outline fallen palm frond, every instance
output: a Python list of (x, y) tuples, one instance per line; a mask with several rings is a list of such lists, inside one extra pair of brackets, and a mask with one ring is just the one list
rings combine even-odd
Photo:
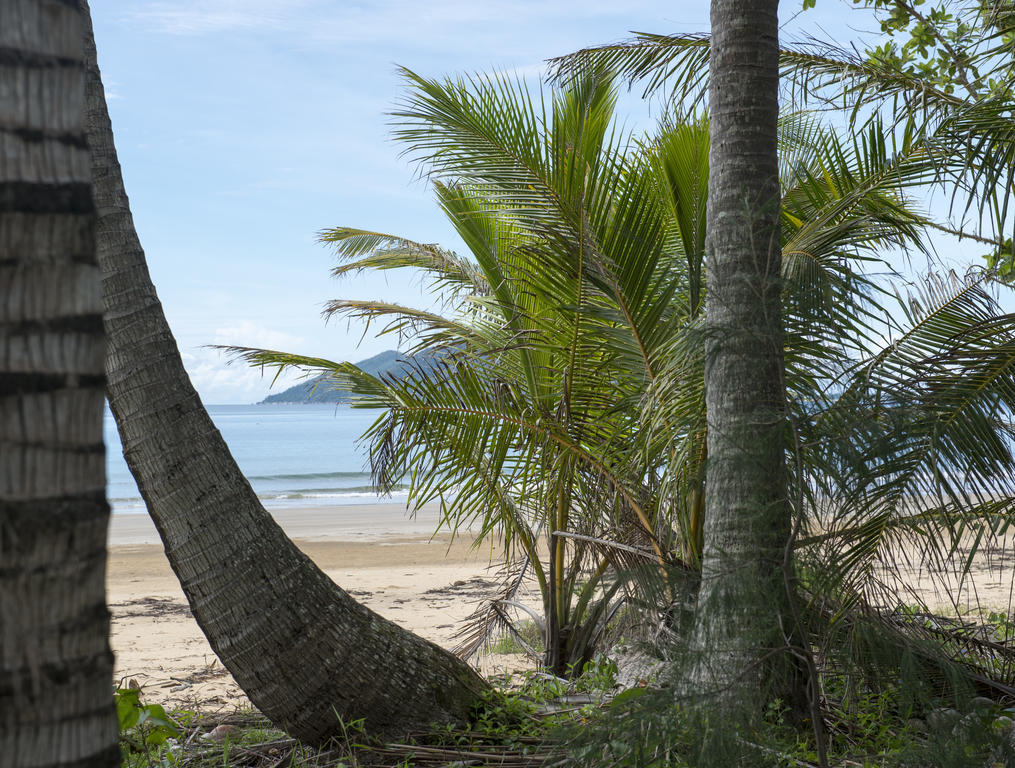
[[(180, 768), (230, 768), (234, 766), (248, 768), (340, 768), (344, 766), (375, 768), (410, 764), (419, 768), (452, 764), (498, 766), (505, 768), (538, 768), (561, 759), (564, 755), (559, 748), (536, 736), (513, 735), (503, 743), (469, 730), (441, 731), (439, 741), (453, 741), (453, 744), (433, 744), (434, 734), (420, 733), (413, 736), (419, 743), (373, 743), (361, 729), (361, 723), (349, 724), (347, 741), (336, 741), (321, 748), (308, 747), (276, 730), (264, 716), (257, 712), (239, 712), (226, 715), (196, 712), (177, 713), (177, 717), (186, 721), (175, 744), (164, 754), (171, 755), (171, 764)], [(146, 765), (151, 765), (152, 752)]]
[(461, 628), (453, 636), (459, 642), (451, 651), (464, 660), (468, 660), (485, 647), (489, 647), (493, 634), (498, 630), (504, 630), (513, 637), (530, 657), (538, 661), (542, 659), (542, 650), (532, 647), (518, 630), (508, 611), (510, 607), (519, 608), (533, 616), (541, 635), (546, 633), (540, 617), (514, 600), (522, 585), (529, 569), (530, 559), (526, 556), (515, 572), (506, 574), (504, 590), (500, 596), (481, 603), (473, 613), (465, 619)]
[(854, 593), (836, 601), (824, 596), (819, 600), (813, 596), (806, 615), (814, 636), (823, 638), (823, 645), (816, 650), (826, 679), (862, 672), (863, 685), (873, 690), (898, 684), (913, 688), (913, 694), (926, 698), (979, 695), (996, 700), (1015, 696), (1015, 646), (1009, 622), (994, 624), (974, 620), (942, 616), (918, 607), (885, 608), (873, 605)]
[(996, 642), (991, 625), (972, 621), (919, 612), (895, 611), (881, 614), (880, 619), (904, 637), (916, 638), (935, 646), (940, 654), (964, 671), (968, 680), (972, 682), (978, 693), (993, 698), (1005, 696), (1015, 696), (1015, 648), (1008, 642)]

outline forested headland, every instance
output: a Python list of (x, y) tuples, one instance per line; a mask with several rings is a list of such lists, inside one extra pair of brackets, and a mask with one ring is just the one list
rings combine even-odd
[[(350, 391), (334, 384), (325, 375), (318, 375), (279, 392), (268, 395), (261, 403), (265, 404), (288, 403), (331, 403), (348, 402), (351, 396)], [(353, 364), (365, 373), (381, 378), (391, 377), (396, 378), (405, 375), (409, 366), (430, 365), (422, 362), (431, 360), (431, 356), (424, 353), (409, 360), (396, 350), (389, 350), (359, 361)]]

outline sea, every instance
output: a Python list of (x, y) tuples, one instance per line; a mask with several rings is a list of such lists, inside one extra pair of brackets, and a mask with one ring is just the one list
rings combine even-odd
[[(266, 508), (329, 506), (352, 504), (404, 502), (408, 488), (400, 486), (387, 496), (379, 496), (370, 483), (367, 446), (359, 442), (360, 437), (380, 414), (377, 410), (351, 408), (340, 404), (267, 404), (263, 405), (211, 405), (206, 408), (245, 475)], [(144, 514), (147, 510), (126, 464), (113, 416), (107, 408), (103, 422), (107, 456), (107, 495), (114, 514)]]

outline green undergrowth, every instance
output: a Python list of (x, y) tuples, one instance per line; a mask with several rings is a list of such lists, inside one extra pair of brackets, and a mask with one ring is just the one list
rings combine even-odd
[[(812, 721), (791, 724), (788, 713), (778, 700), (769, 704), (760, 720), (738, 726), (729, 713), (700, 704), (695, 707), (677, 705), (671, 690), (631, 689), (614, 697), (608, 706), (587, 721), (566, 726), (555, 734), (567, 755), (560, 765), (588, 768), (681, 768), (685, 766), (801, 766), (820, 766), (822, 758)], [(959, 703), (942, 698), (916, 697), (897, 684), (880, 691), (855, 691), (831, 676), (823, 682), (822, 727), (825, 765), (861, 768), (1010, 768), (1015, 765), (1015, 733), (1012, 729), (1015, 706), (1011, 700), (996, 701), (976, 696)]]
[[(812, 721), (793, 722), (779, 701), (771, 702), (760, 719), (747, 726), (734, 727), (728, 714), (700, 706), (680, 706), (669, 688), (638, 687), (622, 691), (616, 690), (616, 664), (599, 656), (570, 682), (539, 671), (493, 678), (493, 688), (466, 727), (439, 726), (402, 744), (381, 744), (371, 739), (361, 720), (340, 724), (345, 737), (324, 749), (312, 749), (283, 734), (255, 711), (213, 716), (191, 711), (164, 712), (160, 706), (147, 704), (138, 689), (117, 690), (124, 764), (128, 768), (410, 768), (437, 766), (483, 766), (613, 768), (681, 768), (685, 766), (820, 766), (822, 757)], [(828, 674), (822, 680), (821, 725), (826, 765), (858, 768), (1005, 768), (1015, 765), (1015, 701), (971, 696), (959, 701), (903, 685), (900, 679), (877, 690), (863, 688), (854, 681)]]
[(344, 736), (325, 749), (308, 748), (276, 728), (264, 717), (254, 711), (239, 711), (225, 715), (179, 710), (168, 713), (159, 705), (145, 703), (140, 689), (118, 689), (115, 694), (120, 715), (120, 739), (124, 768), (363, 768), (376, 767), (407, 768), (449, 764), (535, 766), (558, 762), (564, 757), (551, 738), (563, 723), (592, 718), (615, 687), (616, 664), (599, 656), (570, 682), (539, 671), (493, 678), (494, 686), (466, 725), (436, 727), (402, 744), (381, 744), (371, 739), (361, 720), (339, 724)]

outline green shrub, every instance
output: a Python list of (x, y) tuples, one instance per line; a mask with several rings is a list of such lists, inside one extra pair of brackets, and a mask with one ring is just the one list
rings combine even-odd
[(118, 719), (119, 737), (125, 763), (130, 763), (132, 756), (141, 755), (150, 763), (154, 759), (158, 765), (172, 762), (169, 750), (173, 740), (181, 736), (181, 730), (177, 724), (165, 711), (163, 707), (157, 704), (142, 704), (140, 698), (141, 691), (138, 687), (116, 688), (114, 695)]

